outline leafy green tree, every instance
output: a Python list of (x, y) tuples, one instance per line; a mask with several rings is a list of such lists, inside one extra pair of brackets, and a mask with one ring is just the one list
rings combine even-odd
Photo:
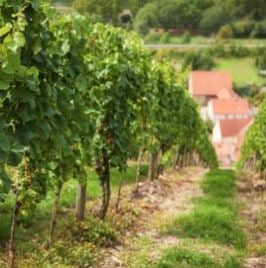
[(217, 3), (217, 4), (213, 6), (208, 9), (207, 8), (203, 14), (202, 19), (200, 22), (200, 29), (204, 32), (208, 34), (210, 34), (214, 32), (217, 32), (221, 26), (227, 23), (228, 23), (229, 17), (228, 19), (228, 14), (225, 9), (224, 5), (221, 3)]
[[(131, 14), (135, 15), (138, 10), (143, 6), (150, 1), (146, 0), (101, 0), (97, 1), (91, 0), (75, 0), (73, 4), (74, 8), (78, 11), (83, 14), (88, 14), (88, 16), (98, 16), (98, 18), (101, 18), (101, 21), (117, 25), (121, 19), (121, 15), (123, 15), (123, 11), (128, 10), (127, 14)], [(123, 16), (124, 18), (127, 16)]]
[(174, 28), (181, 28), (192, 29), (199, 24), (199, 22), (201, 18), (201, 13), (202, 11), (198, 8), (196, 7), (194, 1), (176, 0), (168, 0), (163, 2), (161, 1), (157, 1), (157, 7), (159, 11), (159, 19), (158, 19), (161, 26), (162, 27), (167, 29)]
[(225, 7), (226, 13), (230, 15), (230, 18), (235, 19), (243, 18), (247, 17), (253, 20), (257, 21), (265, 19), (266, 5), (266, 4), (264, 0), (256, 0), (252, 1), (246, 0), (241, 0), (237, 1), (233, 0), (225, 0), (223, 3)]
[(241, 152), (241, 157), (239, 165), (242, 169), (251, 170), (260, 174), (265, 178), (266, 160), (266, 138), (265, 134), (266, 128), (266, 99), (265, 97), (260, 106), (259, 111), (256, 117), (254, 122), (246, 135), (243, 146)]
[(190, 67), (193, 70), (211, 70), (215, 65), (214, 59), (213, 58), (211, 54), (207, 52), (200, 52), (201, 51), (194, 53), (195, 52), (188, 53), (185, 57), (183, 64), (183, 68), (184, 70)]
[(179, 0), (169, 0), (165, 1), (154, 1), (145, 5), (139, 10), (135, 19), (134, 24), (138, 27), (135, 27), (136, 30), (141, 32), (147, 33), (150, 28), (158, 27), (166, 29), (180, 28), (193, 29), (197, 28), (198, 25), (201, 20), (203, 11), (210, 5), (210, 1), (201, 1), (195, 0), (191, 1)]
[(158, 14), (157, 16), (158, 11), (157, 6), (153, 3), (149, 3), (139, 10), (134, 20), (134, 29), (138, 32), (143, 34), (147, 34), (151, 28), (157, 27), (159, 25), (158, 20)]

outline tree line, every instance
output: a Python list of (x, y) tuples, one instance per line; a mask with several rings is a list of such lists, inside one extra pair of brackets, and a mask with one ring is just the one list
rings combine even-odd
[(245, 138), (244, 144), (241, 153), (241, 158), (239, 164), (239, 168), (245, 171), (248, 171), (255, 174), (258, 174), (261, 179), (266, 180), (266, 135), (265, 137), (266, 129), (266, 99), (265, 95), (260, 105), (258, 113), (247, 134)]
[(139, 164), (144, 152), (150, 155), (149, 180), (157, 179), (163, 168), (160, 159), (165, 153), (174, 148), (176, 156), (172, 164), (187, 164), (191, 161), (214, 169), (218, 165), (214, 150), (209, 139), (207, 129), (199, 115), (197, 106), (188, 94), (184, 77), (180, 74), (178, 80), (173, 68), (166, 63), (156, 62), (148, 52), (143, 49), (141, 41), (135, 34), (105, 24), (91, 24), (89, 18), (79, 15), (59, 15), (47, 2), (39, 0), (9, 1), (5, 0), (0, 3), (1, 18), (0, 23), (0, 148), (0, 197), (3, 202), (8, 194), (14, 196), (14, 206), (10, 233), (9, 254), (9, 267), (13, 267), (16, 253), (15, 237), (18, 218), (22, 209), (31, 209), (45, 197), (48, 191), (54, 191), (54, 198), (51, 216), (49, 246), (53, 243), (56, 228), (60, 197), (64, 184), (71, 178), (78, 180), (76, 215), (77, 221), (85, 218), (86, 187), (89, 176), (88, 166), (95, 167), (102, 190), (102, 202), (99, 212), (99, 218), (104, 219), (108, 210), (111, 195), (110, 178), (110, 169), (114, 168), (122, 172), (127, 168), (127, 161), (139, 155)]
[(87, 13), (92, 20), (96, 20), (117, 25), (123, 25), (123, 23), (131, 23), (136, 31), (146, 35), (150, 29), (157, 28), (161, 28), (165, 30), (174, 30), (178, 32), (190, 31), (192, 33), (210, 35), (219, 32), (220, 35), (234, 37), (245, 37), (264, 38), (266, 35), (266, 23), (265, 19), (266, 7), (266, 2), (263, 0), (256, 0), (252, 1), (246, 0), (227, 0), (223, 1), (217, 0), (194, 0), (190, 1), (182, 0), (166, 0), (162, 1), (156, 0), (130, 0), (126, 1), (120, 0), (102, 0), (98, 1), (88, 0), (75, 0), (73, 3), (74, 8), (80, 12)]

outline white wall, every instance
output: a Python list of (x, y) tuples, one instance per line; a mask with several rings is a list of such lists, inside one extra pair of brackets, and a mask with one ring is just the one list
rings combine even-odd
[(207, 112), (208, 118), (214, 122), (215, 120), (214, 115), (212, 102), (210, 100), (207, 105)]
[(190, 95), (193, 96), (192, 85), (192, 76), (191, 74), (188, 80), (188, 87)]
[(221, 143), (222, 141), (222, 136), (221, 132), (220, 123), (219, 121), (216, 121), (214, 127), (212, 135), (212, 142), (215, 143)]

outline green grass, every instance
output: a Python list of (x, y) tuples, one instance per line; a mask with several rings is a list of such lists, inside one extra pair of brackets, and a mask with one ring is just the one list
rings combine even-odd
[(201, 268), (216, 268), (217, 266), (215, 262), (206, 254), (205, 253), (193, 252), (187, 249), (183, 248), (172, 248), (165, 250), (165, 251), (157, 266), (159, 268), (174, 268), (176, 267), (185, 268), (189, 267), (194, 268), (200, 267)]
[[(46, 198), (36, 205), (36, 207), (29, 211), (21, 211), (25, 214), (20, 216), (20, 222), (24, 222), (25, 225), (32, 224), (31, 227), (32, 229), (35, 225), (31, 222), (37, 223), (35, 232), (44, 227), (41, 225), (48, 225), (52, 207), (54, 196), (53, 190), (50, 190), (47, 195)], [(5, 203), (0, 203), (0, 244), (8, 239), (9, 235), (11, 220), (11, 215), (13, 207), (13, 197), (11, 194), (7, 199)], [(76, 180), (71, 179), (64, 185), (61, 196), (60, 201), (60, 206), (66, 208), (74, 208), (75, 205), (77, 182)], [(97, 175), (95, 171), (91, 169), (89, 173), (88, 183), (87, 188), (87, 195), (89, 200), (94, 200), (101, 196), (101, 189)], [(126, 185), (135, 183), (136, 167), (135, 165), (128, 167), (127, 171), (123, 175), (123, 184)], [(120, 173), (116, 170), (111, 170), (111, 185), (112, 191), (116, 191), (119, 185), (120, 179)], [(24, 233), (28, 229), (24, 229), (22, 225), (18, 230), (18, 237), (21, 233), (21, 237), (24, 241), (23, 236), (28, 236)], [(144, 165), (141, 168), (141, 174), (146, 175), (148, 171), (148, 167)], [(41, 222), (43, 224), (38, 224)]]
[(162, 233), (164, 233), (181, 237), (200, 238), (210, 241), (215, 241), (222, 244), (233, 246), (238, 249), (244, 249), (246, 241), (245, 236), (239, 225), (239, 221), (237, 216), (235, 203), (233, 198), (235, 190), (235, 176), (233, 171), (225, 170), (210, 171), (202, 181), (201, 187), (205, 195), (200, 198), (195, 200), (195, 207), (189, 214), (175, 219), (173, 221), (162, 228)]
[(214, 268), (240, 268), (241, 265), (236, 257), (232, 256), (225, 256), (222, 262), (218, 261), (212, 257), (210, 257), (208, 253), (199, 252), (185, 248), (179, 247), (172, 247), (174, 248), (169, 248), (164, 251), (159, 261), (158, 260), (157, 268)]
[[(51, 248), (47, 249), (47, 240), (49, 236), (49, 224), (52, 204), (54, 196), (53, 189), (49, 190), (47, 197), (38, 204), (31, 210), (20, 215), (16, 236), (18, 253), (17, 262), (18, 267), (91, 267), (97, 255), (95, 251), (97, 247), (101, 247), (110, 246), (116, 243), (116, 237), (122, 228), (120, 225), (113, 225), (112, 221), (108, 219), (104, 222), (92, 217), (91, 215), (87, 215), (85, 222), (78, 224), (75, 221), (72, 210), (75, 204), (77, 180), (69, 180), (63, 187), (62, 195), (60, 201), (60, 210), (58, 214), (58, 221), (56, 231), (56, 242)], [(11, 222), (11, 215), (14, 201), (11, 194), (5, 203), (0, 203), (0, 266), (4, 268), (5, 260), (5, 244), (8, 242)], [(101, 189), (97, 175), (94, 170), (90, 170), (89, 174), (87, 191), (89, 200), (94, 200), (101, 196)], [(131, 165), (123, 175), (123, 183), (126, 185), (135, 183), (136, 165)], [(120, 173), (113, 169), (111, 172), (111, 185), (113, 193), (117, 190), (120, 180)], [(145, 176), (148, 170), (148, 166), (144, 165), (141, 168), (141, 175)], [(128, 221), (132, 220), (129, 215)]]
[(217, 64), (216, 68), (214, 69), (218, 70), (227, 71), (231, 73), (233, 80), (234, 83), (238, 86), (242, 86), (248, 84), (257, 84), (261, 85), (266, 83), (266, 78), (263, 78), (259, 75), (255, 66), (255, 60), (252, 58), (246, 57), (248, 58), (221, 58), (216, 60)]
[(155, 262), (156, 262), (154, 258), (150, 258), (150, 253), (154, 251), (154, 244), (152, 240), (148, 237), (144, 236), (139, 237), (135, 236), (129, 244), (125, 251), (122, 252), (122, 259), (125, 266), (125, 267), (130, 268), (155, 268)]
[[(247, 38), (238, 38), (224, 39), (224, 40), (199, 35), (197, 36), (191, 36), (190, 40), (191, 41), (185, 44), (198, 45), (202, 45), (223, 44), (227, 45), (229, 44), (238, 46), (239, 45), (250, 45), (261, 46), (266, 45), (266, 41), (265, 39)], [(169, 43), (172, 44), (184, 44), (184, 36), (180, 35), (176, 36), (174, 36), (170, 37)], [(155, 33), (154, 35), (154, 39), (152, 43), (160, 43), (160, 38), (162, 34)], [(146, 43), (150, 43), (152, 42), (148, 42)]]
[(206, 195), (216, 200), (216, 199), (220, 199), (233, 198), (233, 197), (235, 193), (235, 176), (233, 171), (231, 170), (215, 170), (217, 171), (212, 171), (207, 174), (206, 175), (202, 181), (201, 186), (201, 187)]
[(243, 248), (245, 244), (245, 237), (242, 231), (238, 226), (235, 218), (233, 213), (228, 209), (219, 207), (215, 205), (198, 205), (191, 214), (180, 218), (175, 221), (173, 226), (168, 229), (169, 234), (183, 237), (202, 238), (219, 242), (223, 244), (232, 245), (238, 248)]
[[(70, 208), (74, 208), (76, 195), (77, 181), (75, 180), (70, 180), (64, 185), (60, 201), (61, 206)], [(87, 188), (87, 198), (90, 200), (94, 200), (100, 197), (102, 193), (98, 177), (95, 171), (92, 168), (89, 173)], [(47, 212), (50, 213), (51, 208), (53, 200), (54, 192), (50, 191), (45, 199), (38, 205), (39, 215)], [(126, 172), (122, 175), (123, 180), (123, 184), (126, 185), (135, 183), (136, 169), (136, 165), (132, 166), (129, 166)], [(112, 191), (116, 191), (119, 185), (120, 179), (120, 174), (118, 170), (114, 169), (111, 172), (111, 187)], [(141, 174), (146, 175), (148, 171), (148, 166), (141, 166)]]

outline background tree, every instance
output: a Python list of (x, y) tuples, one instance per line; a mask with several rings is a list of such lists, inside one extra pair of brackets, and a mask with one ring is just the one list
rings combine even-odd
[(157, 7), (155, 4), (151, 3), (149, 3), (139, 10), (134, 20), (134, 29), (138, 32), (143, 34), (147, 34), (151, 28), (157, 27), (159, 25), (158, 20), (158, 14), (157, 16), (158, 11)]
[(213, 58), (209, 52), (205, 51), (202, 52), (200, 51), (196, 52), (193, 52), (189, 53), (185, 56), (182, 68), (184, 70), (190, 67), (193, 70), (211, 70), (215, 65)]
[(245, 138), (243, 146), (241, 152), (241, 158), (239, 163), (239, 167), (245, 170), (250, 170), (254, 173), (259, 173), (265, 180), (266, 176), (266, 138), (265, 134), (266, 128), (265, 120), (266, 116), (266, 99), (265, 97), (260, 106), (259, 111), (254, 122), (248, 132)]

